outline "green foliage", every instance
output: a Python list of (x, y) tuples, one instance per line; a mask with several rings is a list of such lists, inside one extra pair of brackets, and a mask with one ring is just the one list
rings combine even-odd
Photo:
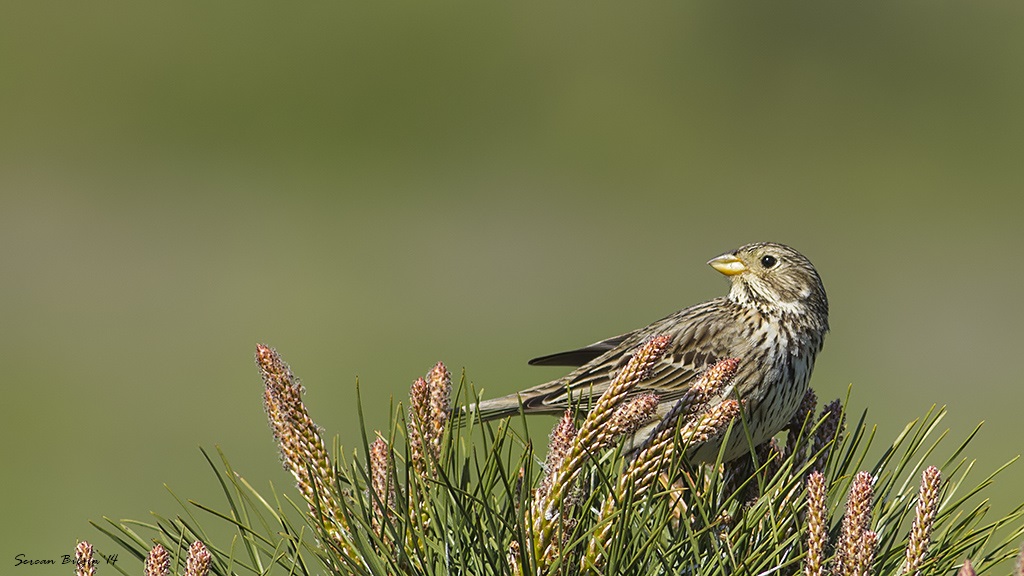
[[(626, 460), (616, 448), (592, 454), (576, 488), (554, 519), (559, 554), (545, 560), (532, 546), (534, 489), (544, 475), (541, 457), (546, 450), (537, 448), (528, 419), (515, 419), (486, 424), (453, 422), (444, 431), (438, 456), (428, 453), (424, 464), (415, 466), (405, 409), (396, 407), (385, 437), (394, 460), (384, 469), (369, 461), (373, 436), (364, 432), (360, 454), (351, 456), (335, 445), (332, 457), (336, 472), (333, 489), (342, 506), (345, 541), (341, 546), (331, 536), (333, 527), (316, 524), (305, 501), (297, 501), (271, 487), (267, 498), (233, 470), (225, 456), (206, 456), (226, 501), (220, 508), (179, 500), (183, 515), (146, 522), (108, 522), (97, 527), (138, 558), (144, 558), (154, 540), (179, 555), (194, 539), (204, 540), (213, 554), (213, 574), (529, 574), (533, 573), (576, 574), (586, 569), (605, 574), (802, 574), (807, 542), (805, 482), (819, 455), (824, 460), (830, 542), (838, 540), (843, 504), (856, 471), (868, 470), (875, 479), (871, 528), (878, 536), (872, 574), (900, 575), (922, 472), (929, 465), (939, 465), (943, 479), (929, 550), (921, 566), (922, 574), (947, 574), (969, 557), (980, 574), (1017, 554), (1014, 543), (1024, 532), (1024, 505), (993, 520), (983, 493), (1005, 466), (978, 481), (972, 479), (974, 462), (965, 454), (978, 429), (954, 447), (943, 463), (934, 462), (947, 433), (938, 427), (946, 410), (937, 408), (909, 423), (873, 463), (866, 460), (880, 442), (864, 414), (848, 434), (836, 434), (813, 455), (790, 449), (789, 455), (766, 461), (756, 447), (751, 447), (752, 473), (738, 479), (721, 463), (693, 466), (678, 458), (666, 465), (666, 480), (640, 497), (612, 494)], [(612, 534), (598, 564), (588, 553), (588, 545), (600, 527), (596, 513), (610, 494), (617, 499), (614, 513), (602, 521), (612, 523)], [(784, 433), (786, 446), (809, 446), (823, 419), (808, 418), (803, 427)], [(211, 542), (200, 524), (200, 512), (204, 521), (226, 522), (238, 533), (229, 543)], [(743, 434), (743, 425), (735, 422), (727, 434)], [(826, 557), (823, 564), (843, 571)]]

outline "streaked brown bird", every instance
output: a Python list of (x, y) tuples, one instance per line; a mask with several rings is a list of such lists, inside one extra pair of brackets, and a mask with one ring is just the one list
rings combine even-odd
[[(533, 359), (531, 365), (580, 367), (559, 379), (500, 398), (483, 401), (476, 406), (478, 417), (486, 421), (519, 413), (520, 405), (525, 413), (562, 413), (572, 403), (594, 399), (606, 390), (612, 378), (642, 344), (655, 335), (671, 335), (671, 342), (647, 379), (632, 394), (653, 392), (659, 395), (658, 417), (665, 415), (705, 368), (724, 358), (739, 358), (738, 372), (717, 401), (729, 396), (744, 401), (743, 418), (755, 446), (769, 439), (789, 422), (806, 392), (815, 360), (828, 330), (828, 302), (821, 279), (810, 261), (796, 250), (778, 243), (752, 243), (711, 259), (708, 264), (731, 280), (730, 294), (682, 310), (635, 331), (601, 341), (582, 348)], [(734, 431), (724, 455), (726, 460), (748, 453), (749, 444), (743, 431)], [(715, 460), (720, 446), (712, 443), (696, 448), (693, 457), (702, 461)], [(657, 419), (636, 433), (628, 446), (639, 447), (656, 425)]]

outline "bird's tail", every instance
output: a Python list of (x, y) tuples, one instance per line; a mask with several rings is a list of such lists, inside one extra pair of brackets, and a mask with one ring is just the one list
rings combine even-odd
[(548, 407), (542, 404), (526, 404), (527, 398), (522, 397), (519, 392), (506, 396), (487, 400), (479, 401), (456, 409), (453, 416), (461, 420), (472, 422), (484, 422), (517, 415), (521, 413), (538, 414), (543, 413), (558, 414), (565, 409), (554, 407)]
[(466, 422), (481, 422), (494, 420), (521, 413), (521, 406), (518, 394), (475, 402), (455, 409), (454, 417)]

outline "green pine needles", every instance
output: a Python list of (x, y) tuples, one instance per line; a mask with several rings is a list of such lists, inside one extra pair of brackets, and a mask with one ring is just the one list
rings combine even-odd
[[(256, 357), (264, 382), (265, 410), (284, 465), (296, 480), (297, 492), (261, 494), (232, 469), (225, 457), (207, 458), (224, 490), (226, 509), (183, 502), (184, 515), (171, 519), (157, 516), (155, 522), (111, 521), (97, 527), (141, 560), (156, 551), (184, 559), (192, 542), (205, 542), (203, 571), (215, 574), (504, 575), (564, 574), (833, 575), (971, 574), (1007, 568), (1024, 530), (1024, 505), (993, 520), (983, 493), (1003, 468), (977, 482), (965, 450), (978, 429), (939, 462), (943, 409), (935, 409), (907, 425), (875, 462), (866, 462), (871, 447), (881, 443), (863, 417), (849, 428), (840, 400), (819, 407), (810, 391), (788, 428), (735, 462), (690, 463), (687, 447), (745, 433), (740, 400), (710, 401), (731, 380), (740, 359), (726, 359), (708, 370), (660, 423), (646, 444), (624, 448), (622, 440), (650, 421), (658, 398), (633, 392), (667, 343), (654, 337), (630, 360), (604, 395), (586, 410), (566, 412), (544, 443), (528, 432), (533, 421), (512, 422), (480, 423), (453, 406), (472, 403), (463, 381), (454, 390), (450, 373), (440, 362), (412, 385), (408, 406), (394, 409), (389, 430), (363, 435), (362, 447), (352, 456), (336, 446), (331, 451), (303, 402), (301, 385), (274, 349), (258, 345)], [(229, 542), (213, 542), (196, 517), (202, 512), (205, 521), (226, 521), (238, 535)], [(1024, 576), (1024, 558), (1014, 570)]]

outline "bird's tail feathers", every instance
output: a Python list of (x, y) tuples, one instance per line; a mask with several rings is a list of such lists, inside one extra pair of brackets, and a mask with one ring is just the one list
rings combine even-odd
[(519, 414), (522, 408), (518, 394), (475, 402), (456, 409), (453, 417), (471, 422), (485, 422)]
[(566, 408), (556, 405), (549, 405), (539, 401), (540, 397), (519, 393), (515, 393), (502, 397), (480, 401), (456, 409), (454, 418), (465, 419), (474, 422), (484, 422), (522, 414), (561, 414)]

